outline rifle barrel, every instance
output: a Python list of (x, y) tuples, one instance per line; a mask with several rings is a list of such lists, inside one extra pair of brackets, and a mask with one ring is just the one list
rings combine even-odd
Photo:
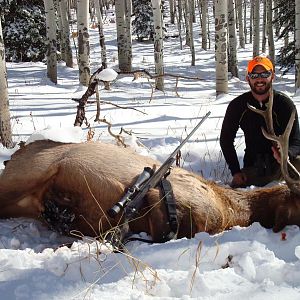
[(200, 121), (187, 136), (173, 152), (170, 156), (171, 157), (172, 155), (172, 157), (176, 155), (177, 153), (190, 138), (202, 124), (208, 117), (211, 113), (210, 110)]

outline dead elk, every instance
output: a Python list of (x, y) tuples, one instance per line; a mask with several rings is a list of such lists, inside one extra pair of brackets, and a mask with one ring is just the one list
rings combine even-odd
[[(94, 142), (75, 144), (67, 144), (44, 140), (34, 142), (17, 151), (8, 162), (0, 177), (0, 218), (19, 217), (28, 217), (45, 220), (54, 228), (65, 233), (75, 230), (90, 236), (100, 236), (123, 223), (122, 216), (112, 220), (106, 213), (122, 197), (124, 193), (134, 182), (145, 166), (152, 167), (160, 163), (150, 158), (137, 154), (131, 150), (109, 144)], [(218, 185), (186, 170), (179, 168), (173, 168), (168, 178), (172, 185), (174, 193), (179, 224), (177, 237), (193, 237), (195, 233), (202, 231), (212, 234), (217, 233), (236, 225), (247, 226), (256, 221), (260, 222), (264, 227), (273, 227), (275, 231), (281, 230), (285, 225), (292, 224), (300, 225), (299, 196), (294, 193), (285, 185), (249, 191), (240, 191)], [(164, 241), (169, 231), (167, 214), (160, 189), (156, 188), (150, 190), (146, 195), (140, 217), (128, 223), (132, 233), (146, 232), (151, 235), (154, 241)]]

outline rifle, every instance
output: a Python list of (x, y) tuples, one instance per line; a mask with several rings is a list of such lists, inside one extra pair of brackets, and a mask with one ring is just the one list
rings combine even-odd
[(115, 218), (119, 214), (121, 210), (125, 210), (125, 215), (128, 220), (133, 219), (134, 215), (138, 213), (143, 204), (142, 200), (150, 189), (156, 187), (162, 178), (167, 176), (170, 168), (174, 162), (176, 158), (177, 153), (190, 138), (205, 120), (207, 119), (211, 112), (209, 111), (201, 120), (196, 126), (180, 144), (166, 160), (159, 168), (156, 172), (151, 167), (145, 167), (143, 171), (138, 178), (132, 187), (130, 187), (120, 201), (118, 202), (110, 209), (107, 212), (110, 217)]

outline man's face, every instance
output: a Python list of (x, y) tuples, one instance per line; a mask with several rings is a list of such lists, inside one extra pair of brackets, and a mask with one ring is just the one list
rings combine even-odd
[[(257, 94), (258, 95), (262, 95), (267, 94), (271, 86), (272, 81), (274, 77), (274, 75), (272, 71), (270, 74), (271, 75), (266, 78), (259, 77), (254, 79), (253, 80), (249, 75), (249, 73), (246, 78), (248, 82), (253, 93)], [(253, 74), (260, 74), (268, 71), (262, 66), (258, 65), (252, 71)]]

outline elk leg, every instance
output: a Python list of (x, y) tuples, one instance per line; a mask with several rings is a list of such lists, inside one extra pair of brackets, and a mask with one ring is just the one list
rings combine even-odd
[(275, 224), (273, 228), (273, 231), (276, 233), (282, 230), (288, 223), (288, 222), (290, 215), (288, 207), (282, 205), (278, 207), (275, 214)]

